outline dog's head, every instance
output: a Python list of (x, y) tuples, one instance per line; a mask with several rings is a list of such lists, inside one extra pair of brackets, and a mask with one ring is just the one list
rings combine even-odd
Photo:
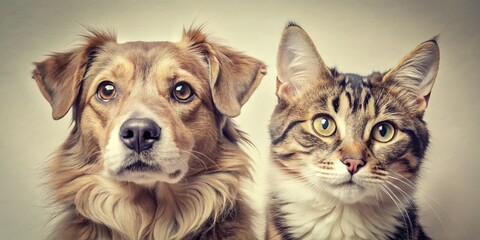
[(182, 39), (178, 43), (166, 42), (129, 42), (121, 44), (117, 43), (114, 34), (92, 31), (85, 37), (86, 42), (77, 48), (65, 53), (55, 53), (45, 60), (37, 63), (33, 75), (42, 93), (51, 105), (54, 119), (60, 119), (73, 107), (73, 118), (75, 125), (69, 140), (71, 147), (81, 147), (83, 159), (77, 159), (79, 166), (90, 164), (97, 164), (98, 173), (124, 181), (149, 184), (158, 181), (173, 183), (177, 182), (190, 172), (216, 165), (213, 161), (219, 151), (218, 143), (226, 138), (223, 130), (226, 118), (238, 116), (241, 107), (248, 99), (266, 72), (264, 63), (227, 47), (209, 42), (200, 29), (192, 29), (184, 32)]

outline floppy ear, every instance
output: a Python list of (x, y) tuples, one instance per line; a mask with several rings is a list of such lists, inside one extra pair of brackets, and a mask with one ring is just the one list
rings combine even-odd
[(417, 110), (419, 113), (423, 113), (427, 107), (429, 98), (438, 72), (440, 55), (439, 48), (436, 39), (432, 39), (421, 44), (404, 57), (397, 66), (384, 75), (382, 81), (391, 86), (398, 86), (414, 94)]
[(89, 35), (85, 35), (86, 43), (68, 52), (62, 53), (55, 53), (45, 60), (41, 62), (34, 63), (36, 68), (33, 71), (33, 76), (43, 95), (50, 104), (52, 108), (52, 115), (53, 119), (58, 120), (65, 116), (68, 111), (73, 104), (78, 93), (82, 81), (89, 66), (92, 62), (99, 47), (109, 41), (115, 41), (116, 37), (112, 34), (103, 33), (93, 30), (89, 30)]
[(290, 21), (283, 32), (278, 51), (277, 64), (277, 96), (282, 99), (286, 100), (296, 97), (304, 88), (309, 88), (314, 81), (326, 81), (333, 80), (333, 77), (328, 67), (327, 67), (318, 53), (315, 46), (309, 36), (300, 26)]
[(197, 29), (191, 29), (184, 32), (182, 41), (186, 41), (188, 45), (194, 48), (199, 48), (201, 53), (205, 55), (206, 60), (209, 67), (210, 77), (210, 86), (214, 103), (217, 109), (223, 114), (229, 117), (235, 117), (239, 115), (242, 106), (249, 98), (260, 82), (263, 77), (266, 73), (266, 65), (261, 61), (234, 50), (228, 47), (207, 42), (206, 35), (201, 32), (201, 28)]

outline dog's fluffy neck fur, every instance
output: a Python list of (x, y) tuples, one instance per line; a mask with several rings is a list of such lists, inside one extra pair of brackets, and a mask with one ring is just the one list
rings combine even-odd
[(191, 176), (187, 176), (177, 184), (157, 183), (147, 187), (127, 182), (120, 182), (103, 176), (99, 173), (98, 164), (90, 164), (92, 157), (81, 159), (86, 165), (78, 167), (79, 158), (87, 156), (98, 156), (94, 153), (84, 153), (84, 149), (92, 149), (81, 145), (92, 143), (84, 140), (75, 126), (70, 136), (50, 162), (48, 168), (57, 169), (48, 177), (47, 186), (55, 193), (53, 201), (56, 206), (60, 205), (64, 215), (48, 239), (67, 239), (74, 236), (80, 239), (89, 239), (93, 237), (97, 239), (177, 239), (197, 237), (215, 228), (215, 224), (228, 217), (240, 204), (244, 211), (251, 212), (242, 201), (246, 198), (239, 188), (244, 177), (250, 177), (250, 159), (238, 146), (238, 142), (246, 141), (242, 134), (230, 120), (226, 120), (223, 133), (219, 140), (218, 150), (219, 156), (214, 160), (218, 169), (201, 172)]

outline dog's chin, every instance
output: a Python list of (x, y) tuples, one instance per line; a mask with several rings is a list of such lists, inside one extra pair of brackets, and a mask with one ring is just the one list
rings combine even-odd
[[(163, 182), (173, 184), (178, 182), (182, 179), (184, 174), (172, 173), (171, 174), (160, 172), (150, 172), (145, 171), (141, 172), (134, 172), (122, 173), (124, 174), (114, 176), (117, 180), (126, 182), (130, 182), (135, 183), (141, 185), (150, 185), (154, 184), (158, 182)], [(176, 176), (171, 176), (174, 175)]]
[(114, 171), (108, 171), (107, 174), (115, 179), (119, 181), (130, 182), (142, 185), (149, 185), (154, 184), (158, 182), (163, 182), (172, 184), (177, 183), (183, 178), (188, 170), (188, 166), (185, 164), (181, 164), (185, 161), (176, 161), (176, 163), (165, 164), (151, 163), (146, 162), (141, 160), (137, 160), (127, 164), (122, 165), (119, 169), (117, 169)]

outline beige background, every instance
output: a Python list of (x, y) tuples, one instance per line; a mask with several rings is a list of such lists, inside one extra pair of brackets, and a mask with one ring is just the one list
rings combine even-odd
[[(284, 24), (289, 20), (294, 20), (301, 24), (312, 37), (327, 64), (338, 67), (342, 71), (367, 74), (374, 70), (388, 70), (419, 43), (440, 33), (441, 62), (440, 69), (426, 116), (432, 135), (432, 140), (420, 185), (422, 189), (417, 196), (422, 210), (422, 220), (428, 232), (436, 239), (480, 239), (480, 187), (479, 101), (476, 95), (480, 86), (480, 30), (480, 4), (474, 1), (261, 1), (177, 1), (54, 1), (2, 0), (0, 5), (0, 239), (38, 239), (44, 236), (48, 213), (44, 192), (40, 185), (42, 174), (39, 169), (46, 158), (64, 139), (69, 129), (70, 116), (58, 121), (51, 120), (51, 110), (30, 77), (31, 62), (41, 60), (50, 52), (66, 50), (73, 46), (83, 24), (98, 27), (109, 27), (117, 30), (119, 41), (146, 40), (179, 40), (182, 26), (188, 26), (192, 23), (207, 23), (207, 31), (225, 43), (263, 60), (269, 65), (269, 72), (254, 95), (245, 106), (237, 122), (251, 137), (258, 149), (251, 152), (259, 167), (259, 172), (269, 171), (263, 166), (268, 157), (268, 143), (267, 125), (275, 102), (274, 90), (276, 50)], [(261, 191), (257, 191), (254, 198), (261, 204)], [(261, 187), (264, 182), (260, 174), (258, 182)]]

